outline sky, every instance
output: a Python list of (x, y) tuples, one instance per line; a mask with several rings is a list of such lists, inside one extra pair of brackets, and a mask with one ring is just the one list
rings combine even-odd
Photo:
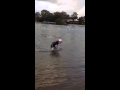
[(78, 17), (85, 16), (85, 0), (35, 0), (35, 12), (42, 12), (40, 11), (44, 9), (47, 10), (52, 13), (57, 11), (62, 12), (60, 11), (64, 11), (70, 15), (74, 12), (77, 12), (78, 16)]

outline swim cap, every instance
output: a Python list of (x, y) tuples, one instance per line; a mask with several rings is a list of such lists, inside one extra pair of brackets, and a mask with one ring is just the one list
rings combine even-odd
[(62, 42), (62, 39), (57, 40), (61, 42)]

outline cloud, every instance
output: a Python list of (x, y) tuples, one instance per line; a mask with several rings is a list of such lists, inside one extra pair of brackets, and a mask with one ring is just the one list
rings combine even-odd
[(84, 16), (85, 14), (85, 0), (35, 0), (35, 11), (37, 12), (41, 12), (41, 10), (45, 9), (53, 13), (53, 12), (60, 11), (58, 12), (64, 11), (68, 13), (70, 16), (73, 12), (77, 12), (78, 14), (78, 16)]
[(85, 6), (83, 7), (78, 11), (77, 11), (79, 18), (81, 16), (85, 16)]
[(42, 1), (46, 2), (57, 3), (58, 0), (35, 0), (38, 1)]

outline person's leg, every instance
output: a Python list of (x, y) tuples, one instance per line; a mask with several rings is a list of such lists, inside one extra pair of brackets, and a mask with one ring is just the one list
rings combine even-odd
[(56, 51), (58, 49), (58, 45), (56, 45), (55, 47)]
[(53, 48), (57, 50), (57, 46), (56, 46)]

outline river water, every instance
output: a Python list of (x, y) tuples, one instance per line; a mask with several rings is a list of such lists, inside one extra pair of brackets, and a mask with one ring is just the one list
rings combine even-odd
[[(85, 90), (85, 26), (74, 26), (56, 25), (51, 25), (45, 24), (35, 23), (35, 90)], [(59, 39), (60, 37), (63, 41), (61, 45), (59, 45), (60, 51), (51, 52), (50, 50), (50, 46), (52, 42)]]

